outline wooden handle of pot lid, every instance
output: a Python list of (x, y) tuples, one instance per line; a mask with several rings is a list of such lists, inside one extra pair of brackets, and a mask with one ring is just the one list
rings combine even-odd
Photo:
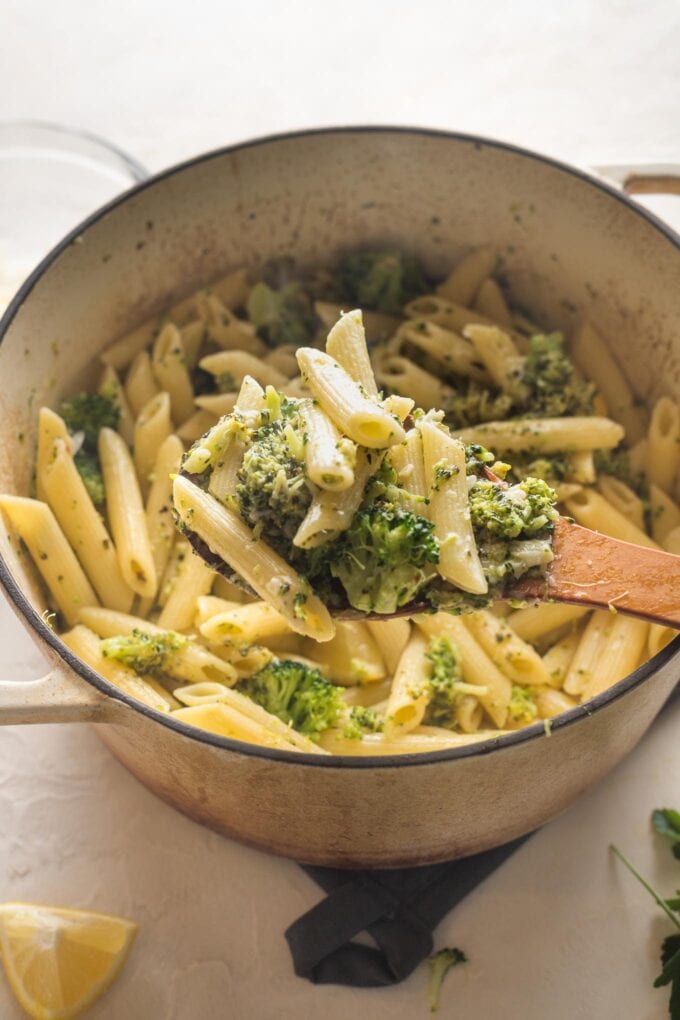
[(524, 578), (512, 587), (509, 597), (526, 599), (553, 600), (631, 614), (680, 629), (680, 557), (649, 547), (643, 547), (620, 541), (582, 527), (560, 518), (555, 529), (553, 541), (554, 559), (545, 578)]

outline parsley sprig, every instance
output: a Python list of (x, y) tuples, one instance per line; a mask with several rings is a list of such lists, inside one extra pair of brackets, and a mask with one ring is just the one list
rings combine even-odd
[[(676, 928), (678, 933), (667, 936), (663, 941), (661, 949), (661, 958), (662, 970), (654, 982), (654, 988), (670, 986), (669, 1014), (672, 1020), (680, 1020), (680, 889), (675, 897), (664, 898), (646, 881), (636, 868), (619, 848), (613, 845), (609, 848), (620, 860), (652, 897)], [(672, 840), (674, 856), (680, 859), (680, 813), (671, 809), (656, 809), (652, 815), (652, 823), (656, 831)]]

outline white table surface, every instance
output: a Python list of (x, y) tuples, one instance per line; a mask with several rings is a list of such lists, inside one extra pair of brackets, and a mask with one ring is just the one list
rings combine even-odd
[[(676, 0), (574, 0), (570, 3), (518, 0), (514, 4), (348, 0), (343, 4), (253, 0), (248, 3), (109, 0), (3, 0), (0, 117), (50, 119), (90, 129), (113, 139), (154, 170), (205, 149), (285, 128), (344, 123), (407, 123), (457, 129), (507, 139), (580, 164), (680, 158), (680, 8)], [(423, 971), (395, 989), (368, 991), (313, 986), (294, 977), (282, 930), (320, 896), (312, 882), (294, 865), (230, 843), (196, 826), (158, 801), (121, 768), (86, 726), (8, 728), (0, 731), (0, 899), (22, 899), (120, 912), (140, 922), (139, 939), (120, 981), (89, 1015), (110, 1020), (303, 1019), (321, 1014), (331, 1020), (356, 1012), (370, 1019), (410, 1020), (426, 1014)], [(680, 885), (680, 867), (650, 834), (649, 814), (654, 805), (680, 805), (680, 703), (657, 724), (634, 754), (604, 783), (536, 837), (440, 925), (435, 941), (463, 947), (472, 962), (448, 976), (440, 1015), (463, 1020), (650, 1020), (666, 1016), (667, 993), (652, 990), (660, 938), (668, 928), (646, 896), (608, 855), (607, 845), (615, 840), (668, 892)], [(24, 679), (41, 674), (40, 658), (5, 606), (0, 606), (1, 677)], [(0, 979), (0, 1018), (21, 1016)], [(650, 203), (680, 224), (680, 211), (668, 199)]]

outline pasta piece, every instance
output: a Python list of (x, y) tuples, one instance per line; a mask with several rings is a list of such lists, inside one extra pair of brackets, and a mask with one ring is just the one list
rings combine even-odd
[(572, 695), (583, 695), (596, 679), (605, 653), (614, 622), (614, 614), (603, 611), (594, 611), (584, 630), (568, 670), (563, 686), (566, 693)]
[(551, 646), (543, 657), (543, 662), (548, 675), (548, 686), (555, 688), (561, 688), (566, 678), (571, 663), (581, 638), (581, 630), (575, 629)]
[(413, 429), (408, 432), (404, 442), (390, 449), (389, 457), (390, 463), (397, 473), (399, 483), (407, 492), (416, 497), (418, 514), (428, 517), (428, 508), (430, 484), (426, 474), (421, 429)]
[(71, 439), (68, 430), (64, 421), (57, 413), (46, 407), (40, 407), (38, 419), (38, 441), (36, 459), (36, 493), (39, 499), (46, 503), (47, 495), (44, 486), (47, 466), (54, 455), (54, 441), (59, 438), (64, 442), (66, 450), (70, 453), (72, 449)]
[(4, 510), (14, 528), (26, 545), (32, 558), (64, 619), (71, 626), (76, 622), (79, 609), (85, 605), (97, 603), (96, 596), (51, 509), (41, 501), (9, 495), (0, 495), (0, 509)]
[(194, 625), (199, 631), (201, 625), (221, 613), (229, 611), (242, 605), (240, 602), (214, 595), (204, 595), (198, 597), (197, 602), (196, 614), (194, 620)]
[(177, 436), (182, 440), (188, 443), (192, 443), (207, 433), (220, 420), (216, 415), (208, 411), (201, 409), (194, 414), (183, 423), (176, 431)]
[[(382, 341), (393, 334), (401, 321), (399, 317), (385, 312), (363, 309), (362, 314), (362, 320), (368, 342), (375, 342)], [(314, 306), (316, 314), (326, 328), (330, 330), (337, 322), (344, 310), (341, 304), (317, 301)]]
[(176, 532), (172, 516), (172, 475), (179, 471), (183, 452), (183, 446), (178, 436), (170, 435), (163, 442), (157, 452), (151, 477), (151, 482), (145, 508), (146, 525), (157, 578), (161, 578), (165, 569)]
[(483, 709), (478, 699), (471, 695), (467, 694), (459, 697), (456, 707), (455, 715), (456, 725), (465, 733), (474, 733), (480, 729), (483, 718)]
[(361, 309), (342, 314), (329, 333), (326, 342), (326, 352), (329, 357), (333, 358), (362, 389), (368, 396), (377, 396), (378, 391), (367, 347)]
[(338, 430), (324, 412), (314, 402), (308, 401), (301, 406), (301, 411), (304, 421), (306, 437), (304, 452), (307, 473), (312, 482), (324, 490), (347, 490), (354, 482), (353, 464), (356, 459), (356, 447), (348, 440), (343, 438)]
[(284, 375), (290, 378), (298, 374), (298, 369), (296, 355), (297, 347), (293, 344), (280, 344), (278, 347), (266, 354), (264, 359), (266, 363), (273, 366)]
[(192, 554), (185, 557), (181, 565), (176, 581), (158, 618), (157, 624), (163, 629), (183, 631), (191, 629), (196, 614), (197, 600), (200, 596), (207, 595), (211, 590), (215, 574), (198, 555)]
[(198, 363), (202, 369), (217, 377), (221, 376), (229, 379), (229, 389), (237, 389), (241, 384), (245, 376), (252, 376), (263, 386), (271, 385), (278, 389), (284, 386), (288, 381), (287, 377), (272, 365), (243, 350), (229, 350), (207, 355)]
[(343, 688), (343, 699), (348, 706), (373, 707), (385, 703), (390, 691), (392, 681), (390, 677), (389, 679), (366, 685), (357, 685)]
[(645, 528), (644, 513), (644, 505), (641, 499), (632, 489), (619, 479), (609, 475), (601, 475), (598, 479), (598, 488), (601, 494), (614, 509), (626, 518), (643, 532)]
[(100, 395), (110, 397), (119, 412), (117, 429), (128, 445), (132, 447), (134, 432), (134, 418), (126, 397), (124, 389), (116, 372), (112, 366), (108, 365), (103, 370), (98, 389)]
[(157, 579), (141, 496), (132, 460), (124, 440), (112, 429), (104, 428), (100, 430), (98, 447), (107, 500), (108, 515), (122, 575), (129, 587), (143, 597), (152, 598), (156, 593)]
[(382, 402), (384, 408), (390, 415), (396, 415), (402, 424), (411, 413), (415, 406), (415, 402), (412, 398), (403, 396), (396, 394), (389, 394)]
[(117, 371), (127, 368), (135, 358), (151, 344), (157, 335), (162, 320), (162, 316), (155, 316), (108, 346), (100, 355), (102, 362)]
[(231, 310), (245, 306), (251, 287), (249, 282), (247, 269), (240, 267), (210, 284), (206, 291), (215, 294), (226, 307)]
[(387, 672), (381, 651), (371, 632), (362, 621), (336, 621), (336, 634), (332, 640), (321, 645), (312, 646), (311, 642), (307, 642), (304, 651), (323, 666), (328, 676), (336, 683), (343, 685), (368, 684), (384, 680)]
[(392, 675), (411, 634), (411, 623), (405, 618), (395, 618), (390, 620), (380, 621), (365, 621), (368, 629), (380, 650), (388, 673)]
[(287, 738), (282, 736), (271, 729), (252, 719), (228, 705), (219, 702), (208, 705), (198, 705), (175, 710), (172, 714), (173, 718), (188, 725), (200, 728), (224, 737), (244, 742), (278, 749), (298, 752), (298, 748)]
[(82, 625), (76, 625), (69, 631), (60, 636), (61, 641), (76, 655), (93, 669), (125, 694), (160, 712), (166, 713), (172, 709), (180, 707), (180, 703), (171, 695), (152, 677), (140, 677), (134, 671), (123, 664), (106, 658), (101, 654), (99, 638), (93, 631)]
[(647, 438), (646, 474), (649, 482), (656, 485), (665, 492), (670, 492), (678, 470), (679, 460), (680, 426), (680, 410), (676, 402), (668, 397), (662, 397), (656, 401), (652, 413)]
[(645, 428), (643, 411), (637, 405), (633, 394), (623, 373), (604, 340), (590, 323), (584, 322), (577, 330), (572, 342), (571, 355), (584, 376), (595, 383), (598, 389), (603, 395), (611, 416), (622, 423), (629, 444), (633, 444), (644, 435)]
[(670, 643), (678, 635), (678, 631), (674, 628), (664, 626), (660, 624), (651, 624), (649, 631), (647, 645), (647, 649), (649, 657), (653, 657)]
[(217, 295), (205, 293), (199, 296), (197, 300), (197, 308), (202, 319), (208, 340), (224, 350), (235, 350), (240, 351), (246, 348), (254, 355), (260, 356), (265, 354), (267, 349), (262, 340), (257, 336), (255, 326), (250, 322), (237, 318)]
[(178, 476), (174, 482), (174, 506), (184, 524), (207, 544), (210, 550), (245, 580), (259, 596), (285, 615), (294, 631), (321, 641), (328, 640), (334, 635), (334, 624), (325, 606), (311, 590), (307, 582), (249, 529), (237, 514), (217, 502), (209, 493), (205, 493), (186, 479)]
[(501, 327), (512, 328), (513, 324), (512, 316), (502, 291), (500, 287), (493, 278), (487, 277), (481, 285), (474, 301), (474, 309), (483, 315), (498, 323)]
[(430, 484), (429, 515), (434, 524), (434, 533), (440, 543), (440, 559), (437, 570), (444, 579), (468, 592), (482, 594), (488, 591), (488, 584), (482, 568), (471, 523), (468, 495), (465, 454), (464, 446), (433, 423), (425, 422), (417, 426), (422, 436), (426, 477)]
[(170, 414), (170, 398), (168, 392), (162, 392), (155, 395), (142, 410), (137, 418), (134, 428), (133, 459), (142, 495), (148, 494), (151, 476), (159, 449), (172, 432), (172, 424)]
[(154, 344), (152, 362), (153, 373), (159, 388), (169, 394), (173, 421), (179, 425), (191, 417), (194, 411), (194, 399), (193, 388), (187, 367), (185, 353), (180, 332), (174, 324), (168, 323), (161, 331)]
[(428, 641), (421, 631), (415, 629), (400, 658), (394, 675), (386, 709), (385, 736), (390, 737), (410, 731), (422, 722), (430, 697), (430, 686), (428, 682), (429, 664), (426, 656)]
[[(230, 686), (237, 680), (236, 672), (231, 664), (222, 660), (194, 641), (187, 638), (187, 642), (177, 649), (169, 651), (165, 657), (163, 665), (163, 672), (187, 683), (192, 682), (214, 681)], [(80, 609), (78, 616), (79, 621), (96, 633), (101, 639), (130, 635), (137, 630), (153, 635), (164, 634), (163, 628), (139, 617), (91, 606)]]
[(498, 728), (505, 726), (511, 696), (512, 686), (510, 679), (502, 673), (482, 649), (460, 618), (441, 612), (433, 615), (416, 617), (414, 621), (421, 630), (430, 638), (447, 636), (460, 654), (463, 675), (466, 682), (486, 688), (486, 695), (480, 695), (479, 700)]
[(327, 753), (308, 737), (296, 731), (274, 715), (268, 712), (262, 707), (237, 691), (216, 683), (201, 683), (177, 689), (174, 694), (178, 700), (188, 706), (222, 703), (226, 705), (286, 740), (299, 750), (304, 752), (323, 755)]
[(461, 260), (442, 283), (437, 286), (436, 293), (446, 299), (464, 305), (470, 305), (474, 301), (483, 282), (493, 271), (497, 261), (497, 254), (490, 247), (481, 247), (472, 251)]
[(228, 393), (207, 394), (196, 397), (195, 402), (196, 406), (211, 413), (213, 415), (220, 417), (231, 412), (234, 408), (238, 399), (238, 392)]
[(577, 706), (578, 702), (562, 691), (550, 688), (545, 688), (538, 692), (536, 698), (536, 702), (539, 718), (544, 719), (550, 719)]
[(556, 603), (547, 603), (539, 605), (532, 606), (512, 612), (506, 620), (516, 634), (526, 641), (534, 643), (539, 639), (556, 631), (568, 624), (576, 622), (588, 613), (588, 607)]
[(130, 610), (134, 594), (123, 578), (113, 543), (101, 517), (94, 506), (87, 490), (76, 468), (67, 441), (58, 437), (53, 442), (52, 457), (44, 465), (41, 480), (41, 488), (63, 532), (83, 567), (98, 597), (105, 606), (125, 612)]
[(663, 544), (668, 534), (680, 525), (680, 507), (664, 490), (652, 482), (649, 486), (649, 499), (652, 535), (656, 543)]
[(374, 451), (358, 448), (354, 470), (354, 482), (350, 488), (338, 491), (320, 490), (314, 495), (308, 511), (293, 539), (293, 544), (303, 548), (312, 548), (330, 540), (349, 528), (363, 498), (367, 482), (382, 464), (382, 455)]
[(568, 472), (568, 477), (571, 482), (582, 484), (593, 484), (596, 480), (596, 473), (593, 454), (592, 450), (582, 450), (582, 451), (567, 454)]
[(393, 736), (384, 733), (370, 734), (358, 740), (345, 737), (338, 730), (328, 730), (320, 737), (320, 745), (333, 755), (374, 756), (402, 754), (422, 754), (462, 747), (486, 741), (496, 741), (509, 731), (497, 730), (480, 730), (475, 733), (456, 733), (440, 727), (419, 726), (415, 730)]
[(595, 490), (585, 488), (566, 502), (566, 508), (579, 524), (617, 539), (641, 545), (657, 548), (658, 545)]
[(586, 700), (606, 690), (621, 680), (637, 668), (642, 652), (646, 645), (649, 631), (649, 623), (643, 620), (617, 615), (610, 629), (606, 647), (602, 655), (598, 658), (596, 668), (592, 668), (592, 676), (582, 691), (582, 700)]
[(179, 330), (186, 363), (188, 367), (193, 368), (197, 362), (200, 349), (204, 342), (205, 338), (205, 327), (202, 319), (197, 319), (188, 323)]
[(665, 535), (663, 542), (663, 546), (665, 550), (674, 554), (675, 555), (680, 555), (680, 525), (679, 527), (675, 527)]
[(489, 375), (481, 363), (474, 346), (469, 339), (426, 320), (408, 320), (399, 327), (389, 347), (395, 356), (402, 355), (411, 356), (412, 349), (425, 355), (436, 362), (444, 373), (452, 373), (472, 378), (481, 383), (489, 384)]
[(335, 360), (324, 352), (309, 348), (299, 348), (297, 356), (301, 371), (310, 390), (321, 406), (343, 433), (362, 446), (375, 449), (382, 449), (404, 440), (405, 434), (401, 424), (377, 403), (365, 396), (360, 387)]
[(212, 615), (201, 624), (199, 628), (202, 635), (212, 644), (250, 644), (263, 641), (275, 636), (290, 634), (291, 628), (287, 619), (280, 613), (265, 602), (254, 602), (246, 605), (231, 606)]
[(464, 622), (481, 647), (496, 665), (516, 683), (532, 685), (545, 685), (550, 683), (550, 677), (543, 661), (534, 648), (518, 636), (506, 622), (498, 619), (486, 609), (464, 616)]
[[(420, 297), (413, 300), (404, 307), (404, 313), (407, 318), (428, 320), (455, 332), (462, 334), (467, 326), (471, 324), (480, 324), (490, 326), (498, 326), (502, 324), (474, 310), (434, 294)], [(524, 337), (514, 329), (510, 335), (520, 351), (525, 352), (527, 344)]]
[(247, 594), (220, 574), (218, 574), (215, 579), (213, 586), (213, 594), (223, 599), (243, 604), (255, 600), (255, 597)]
[(581, 417), (518, 419), (485, 423), (454, 433), (464, 444), (479, 443), (492, 449), (497, 453), (532, 451), (548, 454), (559, 453), (566, 449), (573, 452), (582, 450), (609, 449), (618, 445), (624, 436), (623, 428), (616, 422), (607, 418)]
[(485, 367), (492, 380), (501, 391), (521, 401), (526, 400), (529, 390), (521, 381), (525, 362), (524, 356), (520, 353), (511, 336), (496, 326), (473, 324), (464, 328), (463, 335), (473, 343), (477, 355)]
[(455, 395), (455, 391), (433, 375), (403, 356), (389, 354), (379, 359), (376, 368), (376, 376), (381, 386), (414, 399), (417, 405), (427, 410), (447, 406)]
[(150, 356), (147, 350), (142, 350), (132, 361), (127, 373), (124, 386), (125, 395), (134, 419), (140, 414), (142, 410), (159, 391), (152, 369)]

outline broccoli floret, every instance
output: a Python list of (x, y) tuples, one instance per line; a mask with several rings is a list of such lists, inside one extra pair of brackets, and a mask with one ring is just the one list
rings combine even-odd
[(349, 739), (359, 739), (367, 733), (372, 733), (381, 732), (384, 728), (384, 721), (376, 712), (369, 708), (360, 706), (353, 706), (348, 719), (343, 729), (343, 736)]
[(94, 505), (101, 510), (105, 503), (105, 491), (103, 477), (98, 457), (82, 448), (74, 456), (74, 463)]
[(437, 726), (450, 727), (455, 723), (455, 704), (458, 693), (458, 684), (463, 681), (459, 654), (447, 636), (443, 635), (430, 641), (426, 655), (430, 668), (428, 680), (431, 693), (425, 716), (426, 723)]
[(422, 595), (423, 600), (432, 612), (444, 611), (453, 615), (460, 615), (486, 608), (492, 601), (491, 596), (473, 594), (455, 588), (437, 578), (424, 589)]
[(519, 480), (523, 480), (529, 477), (536, 477), (550, 483), (563, 481), (569, 472), (570, 467), (565, 457), (557, 455), (548, 457), (544, 456), (533, 458), (529, 455), (517, 455), (513, 456), (512, 469), (512, 475)]
[(112, 398), (96, 393), (82, 393), (62, 403), (60, 413), (66, 424), (68, 429), (72, 434), (80, 432), (84, 433), (83, 448), (91, 452), (96, 452), (99, 432), (104, 426), (116, 430), (120, 412)]
[(535, 699), (535, 691), (530, 687), (518, 684), (512, 684), (511, 698), (508, 707), (508, 715), (510, 720), (520, 726), (526, 726), (533, 722), (537, 717), (538, 711)]
[(291, 282), (278, 289), (274, 289), (263, 282), (258, 282), (251, 290), (247, 303), (247, 311), (249, 319), (256, 327), (260, 336), (271, 346), (277, 346), (281, 344), (305, 345), (312, 339), (315, 330), (316, 320), (311, 300), (299, 282)]
[(290, 544), (309, 507), (313, 495), (307, 483), (304, 462), (304, 427), (302, 419), (293, 402), (284, 400), (280, 408), (281, 417), (257, 429), (252, 438), (252, 444), (247, 447), (237, 477), (235, 496), (240, 513), (250, 525), (287, 558), (291, 555)]
[(295, 661), (273, 659), (249, 678), (237, 682), (236, 689), (296, 730), (314, 739), (325, 730), (335, 725), (340, 718), (345, 708), (341, 687), (329, 683), (318, 670)]
[(532, 336), (530, 340), (530, 349), (525, 362), (522, 381), (529, 390), (529, 396), (525, 402), (527, 415), (555, 417), (566, 415), (591, 415), (595, 386), (591, 383), (585, 383), (577, 377), (574, 365), (564, 351), (562, 334), (558, 333)]
[(488, 421), (502, 420), (510, 416), (513, 411), (513, 400), (511, 396), (504, 393), (494, 392), (490, 389), (471, 381), (465, 390), (457, 391), (447, 398), (443, 405), (447, 423), (455, 430), (473, 426)]
[(175, 652), (185, 647), (188, 642), (187, 637), (172, 631), (152, 633), (135, 628), (130, 635), (112, 637), (100, 641), (101, 654), (106, 658), (117, 660), (141, 675), (147, 674), (156, 675), (164, 672), (168, 658)]
[(457, 948), (445, 948), (428, 958), (429, 973), (427, 989), (428, 1004), (431, 1012), (435, 1012), (438, 1010), (441, 987), (445, 977), (451, 968), (461, 963), (468, 962), (464, 952)]
[(489, 536), (496, 536), (508, 539), (527, 538), (546, 531), (559, 516), (555, 508), (556, 493), (543, 481), (536, 478), (528, 478), (521, 482), (506, 488), (480, 478), (473, 485), (469, 494), (471, 519), (473, 528), (479, 541)]
[(392, 613), (412, 600), (426, 578), (425, 566), (439, 561), (439, 543), (433, 533), (434, 525), (422, 516), (386, 503), (378, 502), (359, 511), (355, 516), (350, 527), (333, 545), (333, 557), (330, 567), (331, 574), (342, 583), (351, 606), (365, 612)]
[(115, 403), (115, 393), (88, 393), (84, 392), (61, 404), (60, 411), (70, 434), (82, 433), (82, 442), (74, 457), (74, 463), (95, 506), (101, 509), (105, 503), (105, 489), (98, 454), (98, 438), (100, 430), (105, 427), (116, 429), (121, 409)]
[(405, 304), (430, 290), (431, 284), (418, 261), (397, 251), (387, 250), (376, 252), (362, 252), (351, 254), (342, 259), (337, 270), (337, 283), (340, 300), (365, 309), (373, 309), (395, 314), (401, 313)]

